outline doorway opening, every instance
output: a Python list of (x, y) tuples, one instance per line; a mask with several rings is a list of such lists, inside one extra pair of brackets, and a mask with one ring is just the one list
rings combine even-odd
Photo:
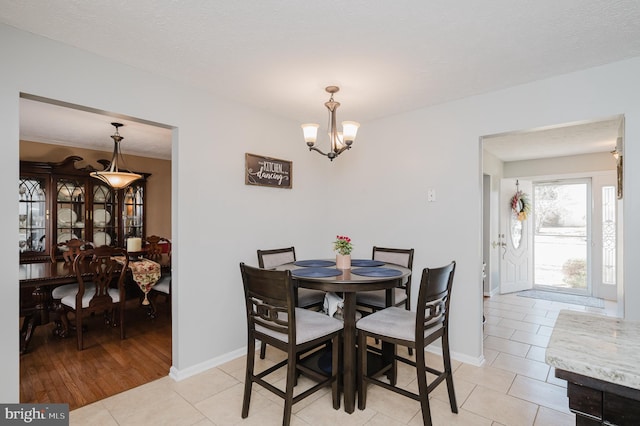
[[(44, 214), (19, 217), (19, 232), (41, 229), (46, 238), (37, 238), (39, 245), (28, 246), (26, 236), (24, 246), (35, 248), (33, 256), (21, 249), (21, 268), (31, 269), (30, 264), (53, 264), (52, 249), (56, 243), (76, 238), (100, 244), (126, 246), (126, 239), (161, 235), (171, 238), (172, 185), (171, 146), (177, 142), (177, 129), (172, 126), (23, 93), (20, 97), (20, 179), (31, 174), (22, 164), (63, 162), (67, 158), (79, 163), (77, 168), (65, 167), (61, 173), (35, 173), (36, 182), (45, 182), (36, 204), (28, 200), (23, 205)], [(21, 324), (35, 308), (41, 314), (20, 357), (20, 403), (68, 403), (71, 410), (168, 375), (172, 362), (172, 330), (175, 317), (170, 303), (156, 303), (155, 318), (149, 316), (149, 311), (142, 302), (141, 291), (133, 282), (128, 288), (125, 303), (126, 339), (120, 341), (118, 328), (105, 327), (100, 316), (94, 317), (85, 336), (85, 350), (76, 350), (75, 333), (69, 338), (61, 338), (53, 333), (56, 314), (50, 295), (52, 288), (59, 284), (46, 276), (34, 288), (47, 288), (36, 292), (30, 283), (21, 283)], [(102, 160), (111, 158), (113, 142), (109, 141), (112, 120), (124, 123), (129, 143), (125, 151), (128, 167), (145, 175), (143, 191), (124, 192), (124, 197), (111, 197), (109, 192), (93, 191), (101, 185), (89, 180), (87, 167), (104, 167)], [(21, 188), (19, 178), (17, 192), (27, 194), (28, 187)], [(66, 191), (69, 182), (78, 182), (73, 191)], [(32, 223), (31, 217), (43, 219)]]
[[(483, 197), (483, 261), (485, 265), (484, 296), (531, 289), (535, 286), (542, 290), (553, 290), (558, 297), (567, 296), (559, 293), (574, 292), (575, 296), (591, 296), (605, 300), (608, 305), (614, 304), (613, 315), (622, 316), (623, 283), (619, 265), (622, 261), (621, 239), (617, 238), (623, 226), (622, 171), (621, 162), (614, 154), (624, 151), (624, 116), (618, 115), (598, 120), (570, 123), (528, 130), (481, 136)], [(548, 184), (577, 184), (584, 195), (566, 200), (556, 207), (555, 217), (536, 217), (533, 205), (537, 200), (539, 215), (543, 213), (544, 190), (549, 190)], [(518, 189), (518, 178), (522, 192), (527, 194), (531, 203), (531, 214), (518, 220), (510, 203)], [(571, 206), (579, 200), (585, 206), (580, 209)], [(532, 186), (524, 187), (525, 183), (538, 185), (537, 194)], [(570, 241), (569, 251), (562, 249)], [(535, 250), (532, 243), (535, 239), (537, 243)], [(568, 190), (569, 186), (562, 186), (563, 190)], [(560, 213), (560, 207), (568, 210)]]
[(533, 201), (534, 233), (533, 237), (534, 257), (533, 268), (534, 288), (544, 290), (559, 291), (584, 295), (591, 294), (590, 268), (591, 240), (591, 211), (590, 180), (563, 180), (548, 182), (533, 182)]

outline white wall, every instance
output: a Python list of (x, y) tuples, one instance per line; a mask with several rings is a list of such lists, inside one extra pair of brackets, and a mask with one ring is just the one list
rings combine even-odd
[[(479, 136), (622, 114), (626, 117), (625, 253), (637, 253), (640, 248), (640, 224), (632, 219), (640, 214), (640, 180), (634, 164), (640, 156), (637, 144), (640, 134), (639, 58), (362, 124), (355, 147), (332, 163), (303, 149), (298, 125), (215, 97), (203, 92), (0, 24), (0, 56), (4, 58), (0, 83), (0, 126), (3, 130), (4, 161), (0, 176), (5, 183), (18, 181), (19, 97), (20, 91), (176, 126), (172, 163), (174, 207), (172, 214), (174, 248), (174, 373), (179, 376), (217, 361), (245, 346), (244, 318), (238, 262), (256, 263), (256, 249), (294, 244), (300, 257), (330, 257), (330, 244), (337, 233), (350, 235), (355, 242), (354, 257), (369, 257), (372, 244), (416, 248), (415, 270), (456, 260), (458, 265), (452, 303), (451, 348), (459, 359), (478, 363), (482, 356), (481, 251), (481, 181)], [(5, 284), (0, 291), (0, 341), (12, 343), (1, 346), (2, 379), (0, 401), (18, 401), (18, 290), (16, 241), (9, 238), (2, 243), (4, 256), (0, 259)], [(244, 152), (269, 155), (294, 161), (293, 190), (245, 187), (243, 175)], [(15, 235), (15, 210), (4, 208), (0, 213), (1, 235)], [(636, 283), (640, 277), (640, 263), (625, 262), (625, 283)], [(626, 286), (626, 306), (639, 306), (640, 292), (637, 285)], [(3, 200), (15, 199), (15, 188), (8, 183), (0, 191)], [(435, 188), (438, 201), (427, 204), (426, 189)], [(640, 318), (640, 310), (626, 309), (630, 317)]]

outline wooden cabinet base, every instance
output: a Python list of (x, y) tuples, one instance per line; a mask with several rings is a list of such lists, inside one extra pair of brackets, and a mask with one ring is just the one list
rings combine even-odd
[(634, 389), (570, 372), (556, 369), (555, 376), (567, 381), (567, 392), (569, 400), (569, 409), (576, 414), (576, 425), (580, 426), (603, 425), (640, 425), (640, 390)]

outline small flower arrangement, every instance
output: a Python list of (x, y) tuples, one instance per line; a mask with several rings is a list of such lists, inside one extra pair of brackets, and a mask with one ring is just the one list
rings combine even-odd
[(334, 244), (334, 251), (341, 255), (350, 255), (353, 248), (350, 238), (346, 236), (342, 236), (338, 235), (335, 240), (333, 244)]
[(527, 193), (518, 190), (511, 200), (511, 206), (513, 213), (520, 222), (526, 220), (531, 208)]

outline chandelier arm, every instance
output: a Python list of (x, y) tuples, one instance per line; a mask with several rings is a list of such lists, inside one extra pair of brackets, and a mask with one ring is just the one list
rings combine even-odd
[(310, 151), (315, 151), (319, 153), (324, 156), (328, 156), (329, 155), (325, 153), (316, 147), (314, 146), (310, 147), (309, 148)]

